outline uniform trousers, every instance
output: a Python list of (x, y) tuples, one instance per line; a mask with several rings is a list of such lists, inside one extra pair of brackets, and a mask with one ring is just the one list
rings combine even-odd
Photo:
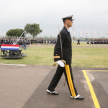
[(77, 92), (74, 82), (73, 78), (71, 65), (66, 64), (65, 67), (61, 67), (58, 65), (55, 75), (54, 75), (52, 80), (50, 84), (49, 85), (48, 90), (53, 91), (55, 91), (55, 89), (63, 73), (64, 73), (68, 86), (70, 93), (71, 96), (76, 97), (78, 95)]

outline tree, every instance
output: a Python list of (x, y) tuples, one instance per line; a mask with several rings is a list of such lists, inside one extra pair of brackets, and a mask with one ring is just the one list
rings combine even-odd
[[(19, 36), (23, 33), (23, 29), (12, 29), (8, 30), (6, 34), (7, 36), (11, 36), (12, 38), (12, 36), (19, 37), (21, 37)], [(21, 36), (24, 37), (24, 34)]]
[(26, 24), (25, 28), (23, 29), (28, 33), (30, 33), (33, 37), (33, 41), (34, 39), (34, 37), (38, 35), (38, 34), (42, 32), (42, 31), (39, 26), (40, 25), (35, 23), (33, 24)]

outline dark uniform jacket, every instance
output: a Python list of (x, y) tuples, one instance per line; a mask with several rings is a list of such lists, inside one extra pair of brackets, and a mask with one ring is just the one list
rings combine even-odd
[(67, 61), (66, 62), (66, 64), (71, 64), (72, 50), (71, 42), (71, 38), (70, 34), (67, 29), (68, 28), (64, 27), (63, 28), (60, 33), (61, 35), (62, 46), (63, 52), (63, 57), (62, 59), (61, 52), (62, 54), (61, 49), (60, 38), (59, 34), (58, 37), (57, 42), (54, 49), (54, 61), (63, 60)]

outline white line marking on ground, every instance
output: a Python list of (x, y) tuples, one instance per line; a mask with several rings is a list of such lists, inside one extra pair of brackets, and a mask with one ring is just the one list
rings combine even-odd
[(21, 64), (6, 64), (0, 63), (0, 65), (4, 65), (13, 66), (25, 66), (27, 65)]

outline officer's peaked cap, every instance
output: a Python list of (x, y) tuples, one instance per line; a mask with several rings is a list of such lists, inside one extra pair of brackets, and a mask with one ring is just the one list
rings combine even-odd
[(68, 19), (69, 20), (73, 21), (75, 19), (71, 19), (73, 18), (73, 15), (69, 15), (71, 16), (67, 16), (62, 18), (63, 22)]

